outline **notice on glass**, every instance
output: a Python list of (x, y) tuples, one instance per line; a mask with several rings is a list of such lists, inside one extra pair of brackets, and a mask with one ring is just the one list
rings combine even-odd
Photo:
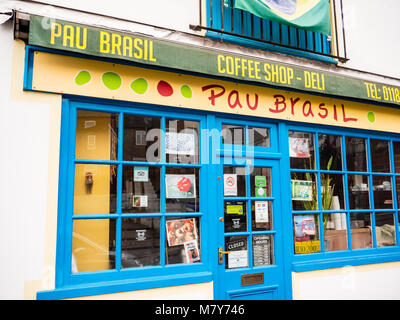
[(309, 158), (310, 156), (309, 140), (306, 138), (297, 138), (289, 137), (289, 151), (290, 157), (299, 158)]
[(195, 175), (183, 175), (165, 174), (166, 192), (166, 198), (184, 199), (191, 198), (196, 198), (196, 180)]
[(237, 196), (237, 174), (225, 174), (223, 175), (224, 185), (224, 196)]
[(147, 207), (148, 205), (148, 196), (142, 195), (138, 195), (140, 196), (133, 196), (133, 202), (132, 206), (135, 207)]
[(315, 222), (314, 215), (296, 215), (294, 216), (295, 236), (297, 238), (302, 238), (308, 236), (314, 236), (316, 233), (315, 226)]
[(228, 269), (237, 268), (247, 267), (248, 265), (248, 251), (246, 250), (240, 250), (238, 251), (233, 251), (228, 254)]
[(257, 235), (253, 236), (253, 254), (254, 266), (270, 265), (271, 263), (271, 240), (269, 235)]
[(313, 201), (313, 191), (312, 189), (313, 183), (312, 181), (304, 180), (291, 180), (292, 194), (292, 200), (301, 201)]
[(148, 167), (143, 167), (135, 166), (134, 169), (134, 182), (148, 182)]
[(268, 222), (268, 201), (255, 201), (255, 219), (256, 223), (264, 223)]
[(190, 263), (195, 262), (200, 260), (200, 256), (198, 246), (197, 240), (192, 240), (184, 243), (184, 248), (187, 262)]
[(191, 155), (195, 155), (195, 138), (194, 134), (190, 133), (165, 132), (165, 154)]
[(166, 229), (168, 244), (168, 246), (173, 246), (182, 245), (195, 239), (197, 243), (197, 232), (194, 217), (189, 219), (184, 219), (172, 220), (166, 221)]

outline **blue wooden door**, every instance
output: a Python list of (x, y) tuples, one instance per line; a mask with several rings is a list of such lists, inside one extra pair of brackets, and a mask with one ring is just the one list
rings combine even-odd
[(258, 123), (242, 122), (226, 119), (218, 119), (217, 124), (221, 131), (220, 147), (215, 150), (215, 160), (218, 164), (217, 175), (218, 187), (216, 202), (218, 227), (216, 236), (218, 255), (217, 268), (217, 274), (214, 291), (216, 299), (249, 299), (254, 300), (287, 299), (285, 265), (283, 248), (282, 219), (280, 160), (276, 126)]

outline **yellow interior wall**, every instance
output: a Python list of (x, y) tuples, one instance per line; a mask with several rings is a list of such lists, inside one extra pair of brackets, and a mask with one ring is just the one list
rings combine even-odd
[[(73, 242), (72, 251), (75, 258), (78, 271), (79, 272), (109, 269), (109, 219), (90, 219), (88, 220), (80, 220), (73, 225)], [(75, 168), (74, 205), (74, 214), (104, 214), (109, 213), (110, 207), (110, 165), (77, 164)], [(95, 113), (91, 112), (86, 115), (83, 112), (78, 114), (76, 133), (76, 158), (87, 159), (110, 160), (110, 130), (111, 118), (109, 114), (103, 113)], [(90, 194), (86, 192), (85, 179), (85, 175), (88, 171), (93, 174), (93, 186)], [(85, 129), (85, 121), (92, 121), (96, 120), (96, 125)]]

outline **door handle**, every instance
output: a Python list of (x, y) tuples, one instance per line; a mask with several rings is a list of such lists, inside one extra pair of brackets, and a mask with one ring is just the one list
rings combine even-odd
[(223, 264), (223, 256), (224, 254), (228, 254), (231, 252), (229, 251), (223, 251), (222, 247), (219, 247), (218, 250), (218, 262), (219, 264)]

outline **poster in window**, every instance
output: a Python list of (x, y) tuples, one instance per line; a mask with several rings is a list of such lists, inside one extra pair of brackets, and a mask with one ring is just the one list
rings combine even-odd
[(191, 155), (195, 155), (195, 134), (190, 133), (165, 132), (165, 154)]
[(237, 174), (225, 174), (223, 175), (224, 183), (224, 196), (237, 196)]
[(269, 235), (254, 235), (253, 238), (253, 256), (254, 266), (270, 265), (271, 263), (271, 239)]
[(227, 264), (228, 269), (248, 267), (248, 256), (247, 239), (244, 237), (229, 237), (231, 238), (226, 238), (226, 242), (225, 246), (228, 252), (229, 251), (228, 255)]
[(182, 219), (172, 220), (166, 221), (166, 233), (168, 242), (168, 246), (173, 246), (182, 245), (188, 242), (195, 240), (197, 241), (197, 232), (194, 218), (190, 218), (186, 219)]
[(173, 174), (165, 174), (166, 192), (166, 198), (181, 199), (196, 198), (196, 179), (194, 174), (186, 174), (182, 175), (182, 174), (177, 175)]
[(289, 137), (289, 153), (290, 157), (299, 158), (309, 158), (310, 156), (309, 138), (297, 138)]
[(308, 180), (291, 180), (292, 194), (292, 200), (299, 201), (313, 201), (313, 182)]
[(295, 236), (295, 238), (302, 238), (316, 235), (315, 224), (315, 220), (314, 215), (297, 215), (295, 216), (294, 217)]

